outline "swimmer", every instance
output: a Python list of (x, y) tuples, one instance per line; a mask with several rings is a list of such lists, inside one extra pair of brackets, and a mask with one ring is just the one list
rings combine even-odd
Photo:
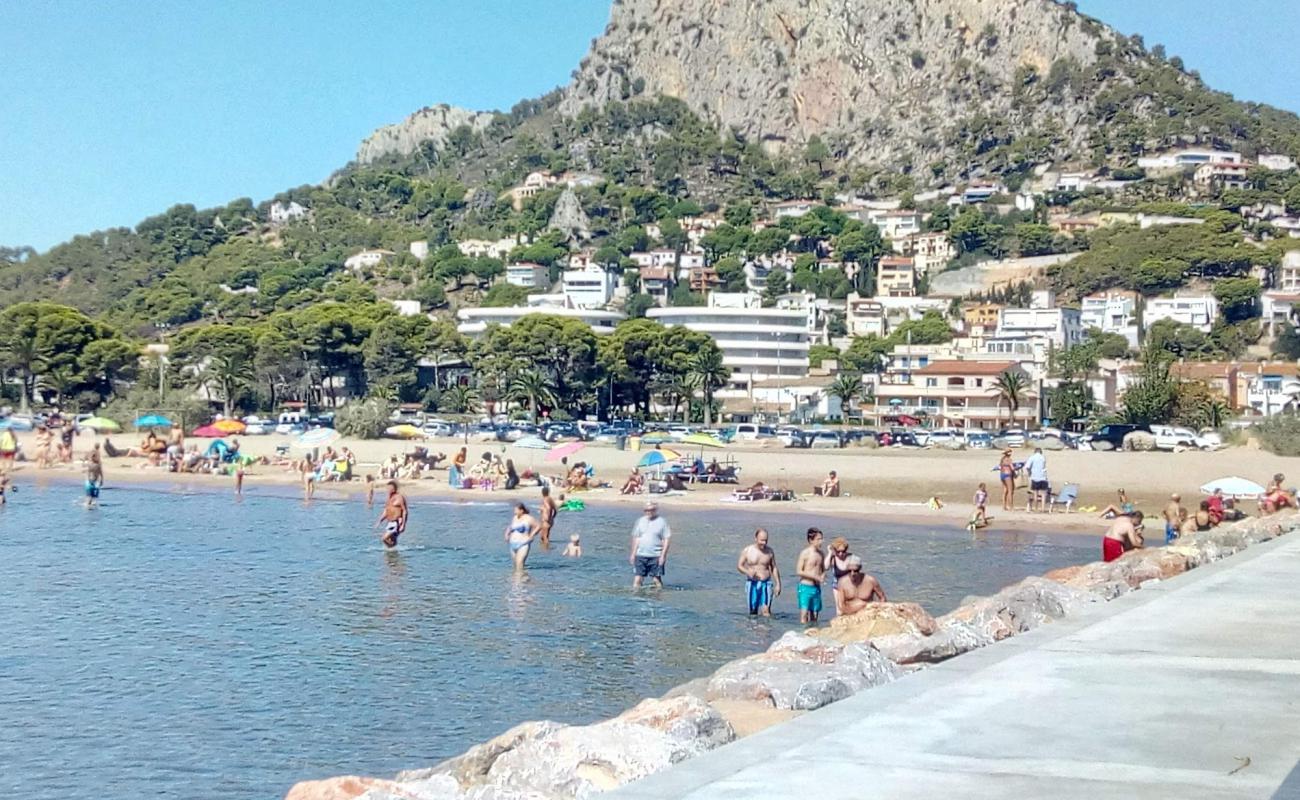
[(529, 514), (526, 506), (521, 502), (515, 505), (513, 518), (505, 530), (505, 540), (509, 546), (513, 561), (515, 572), (522, 572), (525, 568), (532, 542), (539, 536), (540, 527), (535, 519)]
[[(540, 537), (543, 548), (548, 549), (550, 545), (550, 535), (560, 508), (555, 499), (550, 496), (550, 486), (543, 486), (541, 490), (542, 498), (540, 512), (541, 519), (540, 524)], [(560, 499), (563, 501), (563, 494)]]
[(368, 508), (373, 506), (374, 501), (375, 481), (373, 474), (366, 474), (365, 478), (366, 492), (366, 504)]
[(822, 532), (816, 528), (809, 528), (807, 532), (807, 547), (800, 553), (796, 566), (800, 582), (798, 588), (798, 600), (801, 624), (815, 623), (822, 610), (822, 592), (821, 585), (826, 573), (825, 556), (821, 548), (824, 538)]
[(97, 442), (93, 447), (86, 461), (85, 504), (88, 509), (94, 507), (100, 494), (100, 489), (104, 479), (102, 463), (100, 456), (100, 446)]
[(582, 556), (582, 548), (579, 534), (575, 533), (570, 535), (568, 544), (562, 554), (565, 557), (578, 558)]
[(770, 607), (774, 598), (781, 594), (781, 583), (775, 554), (769, 546), (769, 533), (760, 527), (755, 533), (754, 542), (743, 549), (737, 563), (737, 571), (747, 578), (747, 596), (750, 615), (771, 616)]
[(395, 547), (399, 537), (406, 529), (409, 516), (409, 508), (406, 498), (401, 494), (396, 480), (387, 481), (388, 496), (383, 509), (375, 527), (382, 525), (384, 529), (382, 540), (386, 547), (391, 548)]
[(862, 560), (857, 556), (851, 556), (847, 559), (849, 571), (839, 582), (835, 590), (837, 597), (836, 604), (840, 614), (848, 615), (858, 613), (874, 602), (887, 602), (886, 596), (877, 579), (862, 572)]
[(237, 496), (242, 497), (242, 490), (245, 473), (243, 466), (237, 466), (235, 470), (235, 491)]

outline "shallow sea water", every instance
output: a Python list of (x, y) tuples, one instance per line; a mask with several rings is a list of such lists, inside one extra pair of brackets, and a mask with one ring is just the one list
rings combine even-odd
[[(378, 511), (361, 503), (268, 496), (254, 487), (244, 499), (182, 490), (106, 489), (99, 510), (80, 508), (78, 487), (67, 484), (38, 485), (22, 480), (0, 520), (0, 791), (27, 798), (279, 798), (297, 780), (351, 773), (382, 775), (433, 764), (526, 719), (592, 722), (765, 646), (796, 625), (794, 559), (809, 524), (848, 538), (893, 599), (919, 602), (938, 615), (972, 594), (987, 594), (1028, 575), (1096, 558), (1093, 538), (987, 533), (812, 517), (756, 506), (724, 511), (674, 510), (670, 498), (662, 505), (674, 531), (665, 591), (631, 592), (627, 552), (634, 507), (562, 514), (550, 553), (535, 548), (527, 577), (513, 578), (501, 533), (511, 513), (506, 497), (474, 496), (470, 502), (414, 501), (410, 528), (396, 551), (386, 552), (371, 530)], [(749, 619), (735, 559), (759, 524), (768, 528), (788, 585), (770, 621)], [(569, 532), (581, 532), (586, 555), (578, 561), (559, 556)]]

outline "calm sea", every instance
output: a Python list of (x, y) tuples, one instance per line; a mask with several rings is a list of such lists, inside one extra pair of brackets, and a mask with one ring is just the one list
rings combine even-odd
[(512, 578), (502, 532), (510, 514), (507, 502), (414, 502), (411, 527), (397, 552), (385, 552), (370, 529), (377, 513), (358, 501), (299, 500), (253, 493), (243, 499), (166, 487), (160, 491), (106, 488), (101, 509), (86, 511), (73, 484), (36, 485), (23, 479), (0, 518), (0, 791), (32, 800), (79, 798), (279, 798), (297, 780), (349, 773), (385, 775), (435, 763), (524, 720), (548, 718), (577, 724), (603, 718), (737, 657), (756, 652), (797, 623), (792, 579), (770, 622), (749, 619), (735, 559), (757, 525), (766, 525), (787, 576), (808, 524), (850, 539), (893, 599), (918, 601), (936, 614), (953, 608), (965, 595), (992, 592), (1027, 575), (1096, 558), (1095, 540), (1027, 534), (986, 534), (792, 515), (745, 507), (723, 512), (663, 510), (675, 531), (665, 591), (631, 594), (626, 540), (636, 509), (593, 509), (561, 516), (556, 541), (580, 531), (587, 554), (578, 561), (535, 550), (526, 579)]

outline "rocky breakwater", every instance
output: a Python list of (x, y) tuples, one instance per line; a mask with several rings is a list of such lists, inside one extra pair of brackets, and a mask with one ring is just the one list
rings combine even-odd
[(727, 663), (710, 676), (679, 686), (660, 699), (649, 699), (613, 719), (591, 725), (573, 726), (552, 722), (528, 722), (435, 767), (401, 773), (392, 780), (351, 776), (299, 783), (290, 790), (285, 800), (552, 800), (590, 797), (667, 768), (794, 716), (899, 678), (905, 674), (1078, 613), (1082, 609), (1226, 557), (1252, 545), (1300, 529), (1300, 515), (1288, 514), (1241, 521), (1181, 537), (1174, 546), (1130, 552), (1115, 562), (1070, 567), (1019, 582), (991, 596), (967, 598), (956, 610), (936, 618), (914, 603), (878, 603), (857, 614), (835, 618), (824, 628), (786, 634), (765, 652)]

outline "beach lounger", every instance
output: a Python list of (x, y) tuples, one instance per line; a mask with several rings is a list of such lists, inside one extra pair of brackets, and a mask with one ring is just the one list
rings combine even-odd
[(1048, 509), (1049, 513), (1053, 511), (1057, 505), (1064, 505), (1066, 513), (1072, 511), (1078, 499), (1078, 493), (1080, 488), (1078, 484), (1066, 484), (1059, 494), (1051, 495), (1049, 499)]

